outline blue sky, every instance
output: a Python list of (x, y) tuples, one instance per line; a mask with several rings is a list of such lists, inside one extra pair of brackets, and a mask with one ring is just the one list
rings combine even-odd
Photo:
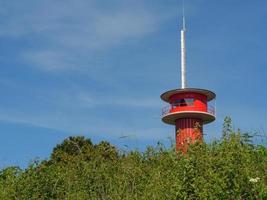
[[(83, 135), (90, 138), (95, 142), (107, 140), (123, 148), (134, 148), (143, 149), (148, 145), (154, 145), (159, 141), (169, 144), (169, 137), (174, 138), (174, 127), (161, 123), (161, 108), (165, 105), (160, 99), (160, 94), (168, 90), (180, 87), (180, 36), (181, 0), (111, 0), (107, 1), (87, 0), (23, 0), (0, 0), (0, 132), (2, 140), (0, 147), (0, 167), (12, 165), (26, 166), (33, 158), (47, 158), (55, 145), (70, 135)], [(263, 134), (267, 128), (266, 112), (267, 48), (267, 28), (266, 24), (267, 14), (267, 2), (263, 0), (252, 1), (230, 0), (221, 1), (203, 0), (193, 1), (186, 1), (188, 81), (188, 86), (214, 90), (217, 95), (217, 121), (205, 127), (206, 142), (219, 137), (224, 117), (229, 115), (233, 119), (235, 128), (240, 128), (244, 131), (259, 131)], [(121, 140), (121, 136), (129, 136)]]

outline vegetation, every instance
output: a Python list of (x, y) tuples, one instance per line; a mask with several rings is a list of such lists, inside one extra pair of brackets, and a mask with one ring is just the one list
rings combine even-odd
[(167, 149), (161, 144), (154, 148), (148, 147), (145, 152), (133, 151), (122, 153), (108, 142), (104, 142), (94, 145), (90, 140), (83, 137), (70, 137), (55, 147), (49, 160), (36, 161), (23, 170), (17, 167), (9, 167), (0, 171), (0, 200), (13, 199), (25, 200), (66, 199), (74, 200), (93, 199), (113, 200), (128, 199), (148, 200), (155, 199), (226, 199), (232, 200), (255, 199), (267, 199), (267, 148), (260, 145), (252, 145), (249, 134), (243, 134), (239, 131), (233, 132), (230, 118), (226, 118), (221, 140), (206, 144), (197, 143), (191, 146), (187, 154), (183, 155), (175, 152), (173, 148)]

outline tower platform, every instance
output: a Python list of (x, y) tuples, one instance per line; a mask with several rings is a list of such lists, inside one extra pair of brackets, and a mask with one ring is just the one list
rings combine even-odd
[(203, 125), (209, 123), (215, 120), (216, 116), (215, 103), (216, 94), (211, 91), (205, 89), (193, 88), (188, 88), (184, 89), (176, 89), (168, 91), (162, 94), (161, 97), (162, 100), (170, 104), (162, 109), (162, 121), (168, 124), (175, 125), (177, 119), (184, 118), (188, 118), (188, 117), (201, 119), (203, 121)]

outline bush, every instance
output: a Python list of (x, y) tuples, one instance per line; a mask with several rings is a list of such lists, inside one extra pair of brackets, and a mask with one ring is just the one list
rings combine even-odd
[(102, 142), (94, 146), (91, 141), (83, 137), (70, 137), (54, 148), (50, 159), (32, 164), (24, 170), (14, 167), (3, 169), (0, 173), (0, 199), (18, 199), (22, 200), (35, 199), (71, 199), (75, 200), (92, 199), (118, 200), (123, 199), (160, 199), (233, 199), (237, 200), (250, 199), (267, 199), (267, 147), (252, 144), (248, 134), (243, 134), (239, 131), (234, 132), (231, 127), (231, 120), (227, 119), (224, 125), (222, 140), (215, 141), (210, 144), (198, 143), (191, 145), (186, 155), (175, 152), (173, 148), (167, 149), (160, 145), (154, 148), (149, 146), (145, 152), (133, 151), (126, 153), (121, 153), (108, 142)]

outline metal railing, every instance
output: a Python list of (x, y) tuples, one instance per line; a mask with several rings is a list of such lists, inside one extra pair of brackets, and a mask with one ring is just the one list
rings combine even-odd
[[(162, 116), (164, 116), (173, 112), (175, 112), (176, 107), (177, 108), (183, 108), (186, 106), (182, 105), (183, 106), (179, 105), (175, 104), (176, 105), (171, 105), (165, 106), (162, 110)], [(205, 111), (198, 110), (202, 112), (206, 112), (215, 116), (216, 114), (216, 109), (214, 104), (213, 106), (213, 104), (209, 102), (207, 106), (207, 110)], [(196, 106), (192, 104), (193, 105), (185, 105), (187, 106), (191, 106), (187, 108), (189, 109), (182, 110), (184, 109), (179, 110), (177, 109), (177, 112), (182, 111), (180, 112), (187, 111), (198, 111), (196, 108), (197, 108)]]
[(210, 105), (208, 104), (207, 112), (215, 116), (216, 116), (216, 107), (214, 105)]

